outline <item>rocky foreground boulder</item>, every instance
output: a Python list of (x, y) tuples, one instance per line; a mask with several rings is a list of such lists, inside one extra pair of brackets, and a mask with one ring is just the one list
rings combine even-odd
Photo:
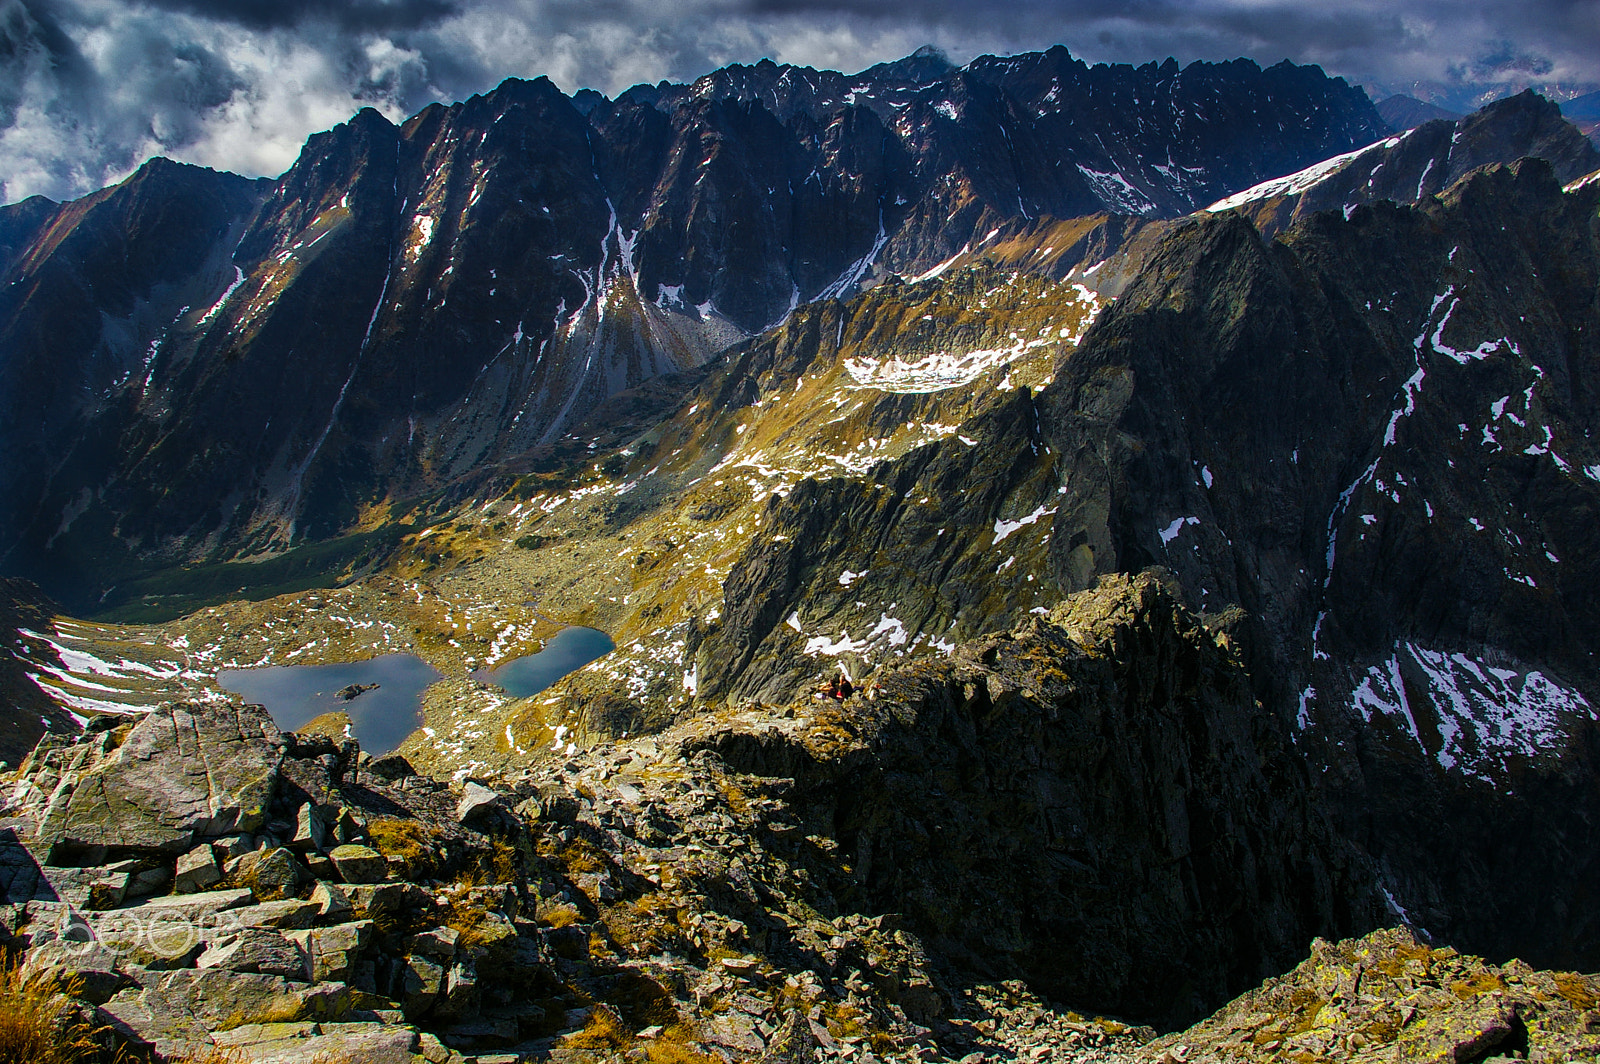
[(651, 737), (596, 747), (504, 778), (442, 782), (415, 773), (402, 757), (367, 758), (349, 741), (277, 732), (261, 708), (220, 701), (170, 705), (137, 721), (94, 723), (75, 743), (44, 742), (17, 774), (0, 826), (0, 926), (27, 977), (65, 976), (66, 1014), (106, 1044), (177, 1061), (218, 1053), (236, 1061), (635, 1062), (1034, 1060), (1485, 1060), (1517, 1053), (1543, 1060), (1600, 1058), (1600, 978), (1485, 964), (1391, 928), (1333, 946), (1316, 938), (1311, 958), (1187, 1031), (1156, 1035), (1299, 961), (1316, 935), (1356, 935), (1387, 919), (1362, 862), (1330, 841), (1272, 715), (1257, 710), (1224, 627), (1202, 625), (1156, 572), (1110, 579), (1015, 630), (958, 647), (948, 659), (890, 671), (854, 698), (732, 705)]
[(284, 737), (260, 706), (222, 705), (166, 705), (134, 724), (105, 717), (97, 735), (68, 747), (41, 746), (24, 766), (14, 805), (36, 820), (29, 832), (37, 845), (49, 845), (66, 864), (73, 857), (101, 858), (152, 853), (188, 853), (197, 842), (256, 831), (263, 827), (284, 752)]

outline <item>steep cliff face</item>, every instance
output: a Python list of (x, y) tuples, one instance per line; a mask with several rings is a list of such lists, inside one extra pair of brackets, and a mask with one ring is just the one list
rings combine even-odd
[[(5, 564), (10, 571), (33, 571), (35, 552), (96, 504), (96, 494), (130, 457), (118, 449), (118, 434), (134, 419), (148, 387), (162, 341), (184, 316), (199, 317), (229, 268), (224, 246), (231, 246), (264, 192), (259, 182), (157, 160), (119, 186), (59, 207), (35, 199), (8, 209), (8, 228), (18, 239), (4, 259), (5, 283), (0, 288), (0, 465), (0, 486), (10, 503), (3, 513)], [(102, 515), (102, 537), (122, 511)], [(69, 567), (78, 560), (68, 547), (61, 559)]]
[(1369, 141), (1383, 126), (1363, 95), (1309, 67), (1088, 68), (1059, 49), (1040, 56), (982, 60), (960, 71), (927, 54), (852, 76), (765, 64), (716, 72), (690, 86), (636, 87), (615, 100), (566, 98), (547, 81), (513, 81), (458, 105), (430, 107), (397, 128), (371, 110), (309, 141), (296, 165), (276, 182), (251, 182), (156, 161), (118, 188), (58, 208), (39, 202), (7, 208), (0, 230), (5, 267), (0, 323), (10, 413), (4, 438), (9, 496), (19, 501), (0, 530), (7, 563), (85, 607), (110, 584), (152, 566), (281, 549), (380, 522), (391, 503), (558, 440), (610, 395), (703, 363), (711, 354), (819, 297), (849, 295), (893, 272), (918, 272), (994, 241), (1003, 228), (1106, 212), (1170, 217), (1263, 178)]
[(1129, 399), (1090, 432), (1058, 441), (1063, 453), (1093, 454), (1091, 441), (1123, 441), (1109, 526), (1120, 569), (1160, 561), (1173, 567), (1204, 604), (1236, 602), (1261, 620), (1251, 660), (1265, 699), (1295, 721), (1354, 832), (1391, 868), (1398, 905), (1451, 938), (1498, 955), (1593, 956), (1592, 924), (1579, 914), (1559, 943), (1540, 938), (1532, 922), (1551, 897), (1587, 898), (1596, 790), (1592, 619), (1580, 608), (1593, 578), (1590, 514), (1597, 503), (1590, 390), (1595, 356), (1596, 203), (1590, 195), (1561, 193), (1547, 166), (1526, 163), (1473, 175), (1421, 213), (1383, 207), (1317, 216), (1272, 246), (1227, 220), (1199, 228), (1141, 275), (1057, 382), (1052, 424), (1070, 420), (1106, 378), (1125, 380)]

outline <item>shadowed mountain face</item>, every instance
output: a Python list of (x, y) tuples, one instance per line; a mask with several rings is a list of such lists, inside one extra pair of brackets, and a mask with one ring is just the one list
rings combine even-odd
[[(1396, 909), (1455, 943), (1555, 964), (1594, 966), (1600, 939), (1591, 911), (1600, 805), (1600, 632), (1588, 604), (1600, 589), (1595, 520), (1600, 498), (1595, 391), (1600, 363), (1600, 184), (1565, 193), (1546, 162), (1532, 160), (1475, 173), (1421, 209), (1382, 204), (1314, 215), (1270, 242), (1237, 214), (1203, 215), (1175, 227), (1042, 389), (1000, 396), (954, 436), (877, 466), (862, 478), (805, 482), (765, 507), (762, 532), (729, 571), (719, 618), (689, 635), (684, 665), (710, 697), (768, 700), (839, 660), (860, 674), (877, 661), (1013, 623), (1106, 574), (1159, 565), (1175, 572), (1196, 607), (1229, 630), (1249, 663), (1260, 700), (1291, 724), (1344, 831), (1377, 859)], [(746, 394), (782, 394), (781, 378)]]
[(1102, 213), (1174, 217), (1263, 179), (1369, 142), (1386, 128), (1362, 93), (1311, 68), (1249, 64), (1089, 68), (1060, 49), (957, 68), (923, 55), (851, 76), (765, 63), (716, 71), (690, 86), (640, 86), (613, 100), (565, 97), (546, 81), (514, 81), (458, 105), (430, 107), (398, 128), (370, 110), (309, 141), (295, 167), (273, 183), (154, 161), (121, 185), (64, 206), (34, 200), (0, 209), (0, 491), (13, 502), (0, 523), (0, 565), (38, 577), (71, 602), (90, 606), (111, 582), (152, 566), (280, 548), (382, 519), (388, 503), (556, 441), (602, 399), (653, 377), (696, 366), (732, 341), (780, 320), (802, 301), (854, 292), (890, 271), (911, 273), (985, 244), (1003, 227)]

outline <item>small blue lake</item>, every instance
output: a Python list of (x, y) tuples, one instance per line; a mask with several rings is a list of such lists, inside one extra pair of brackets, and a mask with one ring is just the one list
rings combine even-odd
[(552, 637), (538, 653), (521, 657), (490, 670), (479, 670), (473, 673), (473, 678), (493, 683), (515, 698), (527, 697), (543, 690), (565, 675), (609, 653), (616, 645), (606, 633), (595, 629), (582, 627), (566, 627)]
[[(279, 666), (219, 670), (217, 677), (220, 686), (241, 696), (248, 702), (264, 705), (280, 728), (293, 731), (322, 714), (340, 710), (352, 718), (352, 730), (362, 749), (376, 757), (391, 751), (422, 723), (421, 701), (424, 689), (440, 679), (442, 674), (413, 654), (391, 654), (367, 660), (340, 664)], [(339, 693), (350, 685), (379, 685), (345, 700)]]

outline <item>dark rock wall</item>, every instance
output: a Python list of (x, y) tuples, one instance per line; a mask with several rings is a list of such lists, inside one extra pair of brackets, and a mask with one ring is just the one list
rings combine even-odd
[(32, 679), (42, 665), (59, 668), (61, 664), (55, 650), (37, 636), (49, 632), (56, 607), (33, 585), (18, 579), (0, 579), (0, 759), (16, 767), (47, 731), (68, 735), (78, 727), (66, 711), (47, 696)]
[(846, 903), (903, 915), (947, 964), (994, 979), (1019, 974), (1050, 995), (1166, 1025), (1181, 1023), (1293, 961), (1311, 936), (1363, 932), (1385, 917), (1370, 871), (1316, 812), (1305, 766), (1291, 753), (1286, 725), (1253, 701), (1247, 675), (1217, 632), (1205, 630), (1153, 573), (1113, 577), (1016, 631), (964, 643), (949, 661), (926, 661), (884, 673), (874, 702), (859, 696), (811, 728), (816, 741), (804, 754), (726, 737), (715, 744), (735, 770), (796, 778), (791, 800), (838, 842), (859, 886)]

